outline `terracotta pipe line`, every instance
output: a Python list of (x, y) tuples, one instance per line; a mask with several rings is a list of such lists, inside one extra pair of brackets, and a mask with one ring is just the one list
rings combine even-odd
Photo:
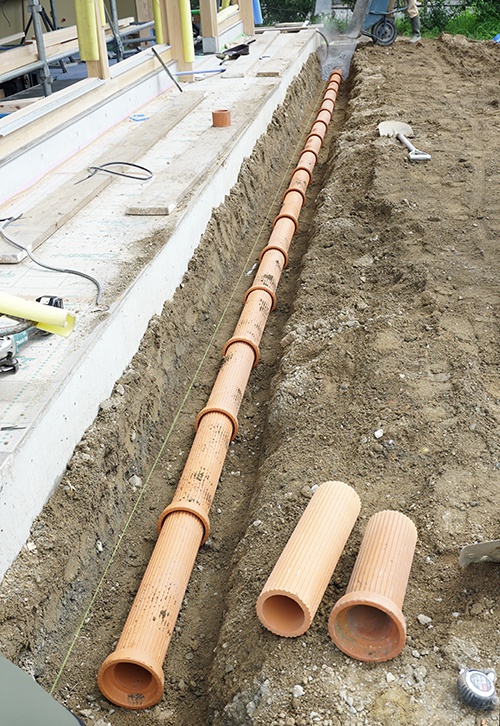
[[(247, 293), (243, 309), (233, 336), (225, 345), (223, 361), (207, 404), (197, 416), (195, 437), (172, 502), (162, 513), (158, 521), (159, 537), (115, 651), (102, 663), (98, 676), (98, 685), (104, 696), (117, 705), (134, 710), (146, 708), (158, 702), (163, 694), (163, 662), (199, 548), (209, 535), (210, 527), (208, 515), (220, 477), (230, 442), (237, 435), (239, 407), (251, 372), (259, 357), (259, 344), (269, 315), (276, 301), (275, 291), (288, 258), (288, 249), (298, 226), (298, 217), (304, 202), (301, 184), (310, 182), (326, 130), (328, 113), (317, 111), (326, 118), (317, 120), (318, 134), (308, 140), (295, 170), (297, 187), (287, 190), (280, 214), (276, 217), (268, 244), (261, 253), (259, 266), (253, 284)], [(340, 84), (341, 73), (335, 70), (330, 79)]]

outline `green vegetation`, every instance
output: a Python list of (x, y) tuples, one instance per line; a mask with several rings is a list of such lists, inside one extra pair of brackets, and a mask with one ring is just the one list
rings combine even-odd
[[(422, 33), (423, 37), (436, 37), (442, 32), (453, 34), (461, 34), (470, 38), (486, 40), (491, 39), (500, 32), (500, 3), (496, 0), (464, 0), (461, 4), (454, 6), (449, 6), (449, 0), (428, 0), (420, 10)], [(397, 20), (399, 34), (411, 34), (410, 24), (406, 17)]]
[[(462, 34), (470, 38), (487, 40), (492, 38), (500, 32), (500, 0), (462, 0), (458, 5), (450, 5), (450, 0), (422, 0), (420, 11), (422, 33), (423, 37), (436, 37), (442, 32), (453, 34)], [(279, 22), (303, 22), (308, 19), (314, 22), (313, 14), (316, 0), (261, 0), (264, 24), (269, 25)], [(409, 21), (403, 13), (398, 13), (397, 18), (398, 34), (411, 35), (411, 29)], [(355, 5), (355, 0), (346, 0), (344, 4), (351, 7)], [(337, 23), (338, 30), (343, 31), (342, 24)]]

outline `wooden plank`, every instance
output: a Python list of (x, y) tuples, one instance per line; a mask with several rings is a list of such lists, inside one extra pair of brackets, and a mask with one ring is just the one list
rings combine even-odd
[(9, 99), (2, 99), (0, 102), (0, 113), (5, 114), (9, 114), (21, 109), (32, 104), (38, 100), (35, 96), (30, 98), (20, 98), (11, 100)]
[(312, 31), (309, 33), (298, 33), (293, 36), (292, 42), (288, 34), (278, 35), (272, 47), (271, 57), (262, 62), (262, 65), (256, 73), (256, 77), (280, 77), (290, 65), (290, 57), (295, 55), (294, 48), (296, 49), (296, 55), (299, 55), (305, 45), (309, 43), (311, 39), (311, 34), (316, 31)]
[[(15, 234), (11, 229), (12, 237), (22, 245), (33, 251), (82, 209), (108, 186), (116, 177), (99, 173), (75, 186), (75, 183), (87, 177), (87, 172), (81, 172), (71, 178), (47, 199), (39, 203), (21, 217)], [(170, 131), (203, 100), (205, 93), (198, 91), (190, 91), (172, 97), (162, 110), (149, 119), (132, 126), (125, 140), (115, 144), (93, 162), (91, 166), (98, 166), (108, 162), (119, 160), (134, 163)], [(0, 263), (17, 263), (27, 255), (0, 239)], [(0, 209), (0, 217), (9, 216)]]
[(0, 73), (6, 73), (12, 70), (34, 62), (38, 60), (37, 48), (35, 43), (30, 43), (0, 53)]
[[(135, 204), (128, 207), (126, 211), (127, 215), (162, 216), (170, 214), (195, 187), (201, 184), (210, 184), (213, 173), (218, 169), (244, 132), (247, 126), (251, 124), (255, 115), (276, 87), (276, 83), (272, 82), (263, 87), (259, 85), (249, 89), (245, 97), (245, 107), (255, 105), (255, 114), (239, 116), (236, 109), (231, 127), (220, 128), (208, 127), (189, 148), (157, 175), (152, 183), (144, 190)], [(220, 145), (221, 139), (225, 139), (224, 145)]]
[[(133, 85), (149, 74), (159, 72), (158, 61), (150, 51), (145, 51), (137, 56), (132, 57), (112, 67), (120, 71), (120, 75), (113, 76), (105, 83), (99, 83), (99, 79), (91, 78), (84, 79), (64, 90), (38, 101), (36, 109), (38, 115), (32, 122), (17, 126), (16, 130), (3, 134), (4, 126), (9, 127), (9, 118), (0, 119), (0, 137), (4, 136), (1, 142), (1, 151), (3, 159), (21, 147), (35, 141), (64, 123), (69, 122), (79, 114), (88, 112), (91, 108), (97, 106), (129, 86)], [(65, 92), (70, 98), (81, 86), (89, 85), (89, 92), (67, 102), (63, 103)], [(21, 121), (24, 116), (32, 117), (36, 107), (19, 110), (16, 114), (16, 120)], [(171, 50), (160, 47), (162, 58), (167, 64), (172, 58)], [(56, 110), (52, 109), (55, 101), (59, 102)], [(51, 111), (45, 113), (46, 106)], [(129, 60), (131, 65), (127, 67)], [(138, 58), (139, 64), (135, 63)]]
[[(44, 41), (47, 59), (49, 63), (52, 57), (59, 56), (63, 53), (67, 52), (69, 56), (78, 52), (78, 40), (76, 30), (76, 25), (69, 28), (65, 28), (43, 34)], [(38, 57), (37, 47), (35, 42), (29, 42), (21, 46), (0, 52), (0, 74), (9, 72), (16, 69), (21, 69), (25, 66), (37, 61)], [(121, 31), (131, 26), (134, 21), (131, 17), (120, 20), (118, 24)], [(106, 40), (112, 39), (113, 35), (108, 24), (104, 28)]]
[(24, 30), (5, 37), (0, 39), (0, 46), (5, 46), (19, 43), (25, 36)]
[(250, 46), (250, 52), (248, 56), (242, 56), (233, 62), (228, 62), (225, 64), (226, 70), (222, 75), (222, 79), (241, 78), (250, 75), (255, 75), (254, 70), (257, 66), (259, 68), (265, 60), (265, 56), (272, 54), (272, 46), (278, 35), (274, 33), (267, 33), (257, 38), (255, 43)]

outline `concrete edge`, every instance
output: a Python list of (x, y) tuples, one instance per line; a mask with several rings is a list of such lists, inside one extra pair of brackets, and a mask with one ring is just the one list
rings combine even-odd
[(258, 139), (266, 130), (275, 110), (284, 100), (289, 86), (317, 46), (317, 34), (312, 35), (261, 107), (257, 115), (197, 198), (196, 209), (188, 208), (167, 244), (141, 273), (118, 303), (112, 306), (108, 319), (97, 328), (84, 343), (84, 352), (25, 436), (13, 455), (5, 462), (0, 471), (0, 581), (17, 556), (29, 536), (31, 526), (59, 482), (78, 442), (97, 414), (100, 403), (110, 395), (114, 385), (137, 351), (150, 319), (161, 312), (164, 304), (173, 296), (216, 206), (220, 205), (237, 180), (243, 160), (250, 155)]

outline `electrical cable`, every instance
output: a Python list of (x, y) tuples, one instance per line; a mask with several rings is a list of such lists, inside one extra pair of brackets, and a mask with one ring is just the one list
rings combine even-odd
[(43, 263), (34, 257), (28, 248), (14, 240), (6, 234), (5, 229), (8, 226), (13, 222), (18, 220), (23, 215), (21, 214), (16, 217), (12, 217), (5, 219), (0, 219), (0, 222), (5, 222), (0, 228), (0, 233), (5, 240), (17, 248), (25, 252), (32, 261), (37, 265), (45, 269), (56, 272), (75, 275), (82, 277), (92, 282), (97, 287), (96, 305), (99, 305), (102, 294), (102, 287), (99, 281), (91, 275), (77, 270), (65, 268), (60, 268)]
[[(118, 161), (114, 162), (110, 162), (100, 165), (92, 166), (88, 167), (89, 175), (83, 179), (80, 180), (74, 183), (78, 184), (94, 176), (99, 171), (122, 177), (144, 181), (151, 179), (154, 175), (152, 171), (142, 166), (128, 162), (121, 162)], [(108, 167), (112, 167), (115, 166), (128, 166), (145, 172), (145, 176), (134, 175), (123, 172), (116, 171)]]

